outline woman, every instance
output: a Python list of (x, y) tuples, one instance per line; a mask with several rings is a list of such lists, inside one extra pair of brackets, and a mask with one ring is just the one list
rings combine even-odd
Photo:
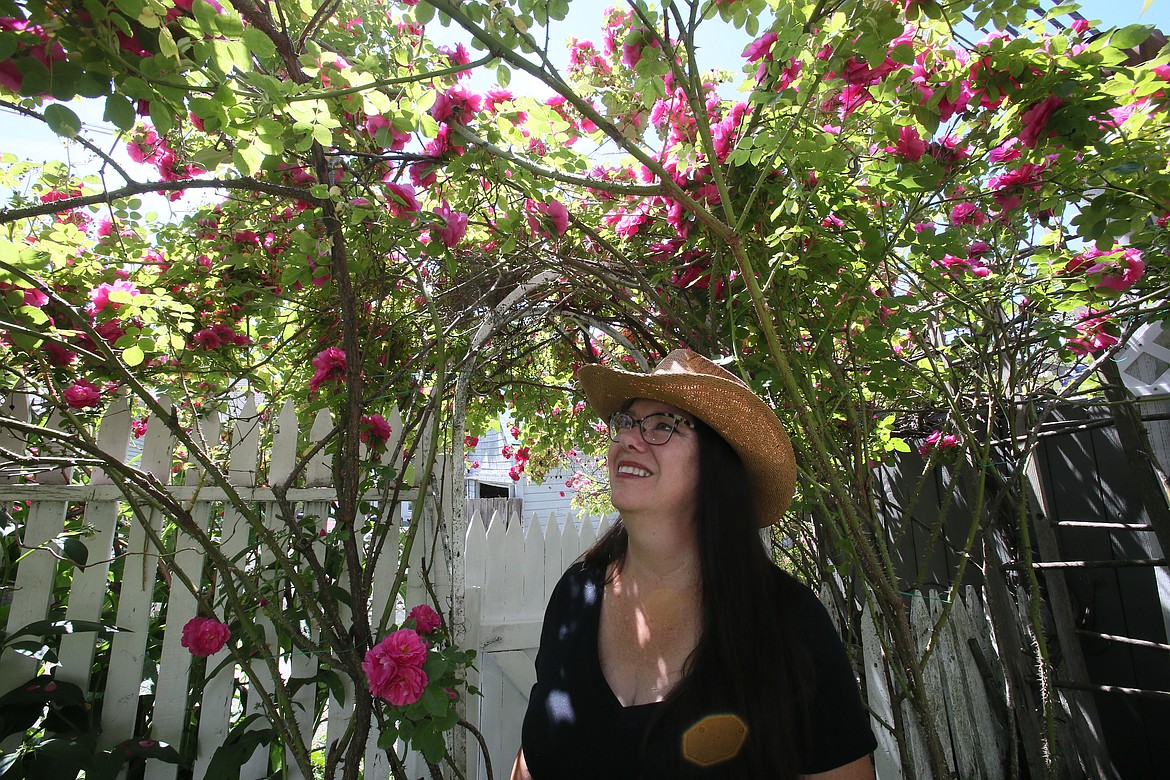
[(609, 423), (611, 496), (620, 520), (561, 579), (550, 598), (513, 780), (581, 778), (790, 778), (808, 776), (848, 780), (874, 777), (870, 757), (875, 744), (844, 649), (823, 607), (809, 590), (774, 565), (759, 540), (759, 530), (781, 519), (795, 486), (795, 464), (790, 441), (773, 411), (738, 378), (693, 352), (681, 350), (669, 354), (650, 375), (586, 365), (577, 374), (589, 404)]

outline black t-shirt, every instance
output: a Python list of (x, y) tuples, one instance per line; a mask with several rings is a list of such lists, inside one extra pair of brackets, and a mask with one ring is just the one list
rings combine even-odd
[[(598, 654), (598, 634), (605, 571), (578, 563), (566, 571), (551, 595), (546, 612), (536, 664), (537, 683), (533, 686), (521, 734), (526, 763), (534, 780), (571, 780), (575, 778), (635, 779), (643, 776), (643, 742), (648, 726), (660, 703), (623, 707), (612, 692), (601, 669)], [(809, 589), (777, 568), (777, 589), (784, 585), (789, 594), (794, 624), (814, 666), (809, 753), (800, 772), (810, 774), (840, 767), (874, 751), (876, 745), (844, 647), (825, 609)]]

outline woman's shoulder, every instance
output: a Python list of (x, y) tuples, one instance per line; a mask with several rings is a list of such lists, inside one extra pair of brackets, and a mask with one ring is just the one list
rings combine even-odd
[(829, 628), (835, 636), (836, 630), (827, 610), (815, 591), (807, 584), (790, 573), (776, 566), (772, 566), (772, 597), (776, 603), (784, 607), (782, 611), (790, 617), (791, 621), (802, 629), (817, 628)]
[(604, 586), (605, 569), (589, 565), (583, 561), (578, 561), (565, 570), (551, 592), (549, 600), (550, 604), (583, 603), (587, 605), (593, 604), (599, 597), (600, 589)]

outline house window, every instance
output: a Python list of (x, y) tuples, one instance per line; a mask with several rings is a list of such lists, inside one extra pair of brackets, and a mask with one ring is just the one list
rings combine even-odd
[(479, 483), (478, 498), (509, 498), (509, 488), (505, 486), (499, 486), (483, 483)]

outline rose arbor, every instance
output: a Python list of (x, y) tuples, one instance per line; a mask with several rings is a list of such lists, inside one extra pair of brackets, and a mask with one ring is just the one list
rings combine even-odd
[[(522, 424), (525, 473), (539, 476), (601, 445), (570, 389), (575, 366), (598, 360), (648, 361), (679, 343), (730, 359), (798, 432), (802, 489), (778, 547), (810, 580), (835, 582), (846, 626), (869, 602), (887, 646), (885, 674), (926, 736), (923, 747), (900, 742), (904, 757), (922, 748), (937, 776), (949, 771), (922, 671), (948, 616), (943, 613), (923, 653), (916, 647), (891, 555), (907, 519), (883, 517), (873, 469), (919, 447), (928, 467), (945, 464), (944, 490), (969, 496), (968, 533), (949, 539), (938, 522), (929, 532), (960, 553), (950, 586), (959, 589), (975, 552), (1006, 549), (1019, 565), (1020, 602), (997, 601), (999, 629), (1027, 614), (1026, 643), (1009, 690), (1030, 771), (1054, 774), (1093, 748), (1069, 739), (1039, 581), (1030, 563), (1026, 478), (1041, 426), (1034, 402), (1091, 394), (1116, 347), (1165, 306), (1168, 59), (1130, 57), (1148, 29), (1098, 30), (1058, 8), (1050, 18), (1009, 2), (676, 2), (617, 5), (591, 37), (558, 33), (568, 2), (259, 3), (149, 0), (63, 4), (20, 0), (0, 6), (0, 106), (23, 125), (70, 139), (67, 163), (2, 158), (0, 366), (5, 395), (31, 398), (28, 416), (2, 416), (5, 491), (106, 485), (117, 494), (110, 539), (141, 532), (141, 547), (101, 546), (82, 498), (59, 500), (60, 527), (42, 540), (27, 535), (40, 511), (7, 499), (3, 554), (22, 568), (42, 554), (58, 597), (98, 564), (118, 583), (83, 627), (99, 638), (82, 677), (107, 675), (119, 606), (144, 582), (143, 670), (166, 653), (167, 594), (188, 593), (188, 648), (212, 652), (180, 686), (192, 695), (219, 663), (263, 690), (221, 745), (237, 765), (258, 756), (285, 771), (357, 777), (374, 729), (396, 774), (404, 774), (397, 737), (421, 750), (438, 774), (459, 765), (460, 679), (470, 660), (458, 647), (460, 513), (447, 454), (507, 412)], [(32, 672), (58, 672), (64, 601), (54, 596), (24, 655)], [(406, 582), (444, 618), (437, 628), (423, 611), (396, 623), (394, 608), (371, 609), (382, 563), (391, 604)], [(140, 460), (115, 457), (97, 421), (124, 402), (128, 432), (145, 433)], [(22, 730), (21, 767), (55, 750), (47, 713)], [(330, 698), (353, 712), (318, 752), (310, 738)], [(711, 29), (744, 46), (738, 73), (707, 59)], [(197, 755), (200, 725), (180, 717), (174, 761)], [(432, 513), (398, 534), (404, 497)], [(109, 750), (90, 727), (81, 766)], [(510, 86), (517, 73), (553, 97), (535, 99)], [(294, 658), (312, 671), (282, 687)], [(250, 463), (238, 453), (252, 430), (258, 443)], [(157, 727), (143, 709), (133, 736)]]

